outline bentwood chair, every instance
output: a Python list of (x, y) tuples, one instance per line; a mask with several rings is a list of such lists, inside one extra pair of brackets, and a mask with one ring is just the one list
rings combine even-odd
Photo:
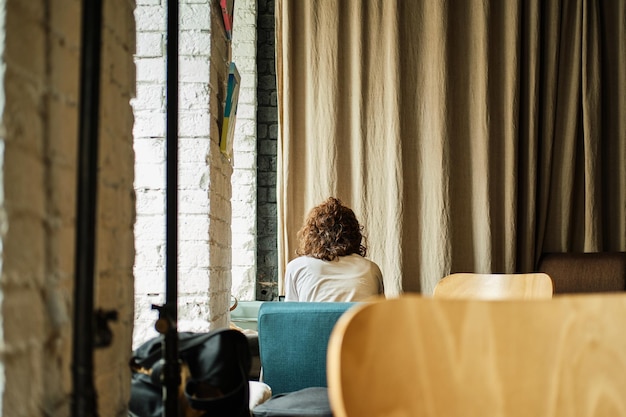
[(626, 333), (624, 323), (626, 315), (626, 294), (603, 294), (561, 296), (550, 299), (510, 300), (440, 299), (411, 295), (361, 305), (350, 310), (337, 323), (329, 340), (327, 366), (329, 397), (334, 417), (476, 417), (480, 416), (525, 417), (529, 416), (558, 417), (586, 416), (626, 417)]
[(486, 299), (520, 299), (543, 298), (551, 298), (553, 294), (553, 285), (550, 276), (544, 273), (491, 274), (469, 273), (455, 273), (442, 278), (435, 287), (432, 297), (439, 298), (463, 298)]

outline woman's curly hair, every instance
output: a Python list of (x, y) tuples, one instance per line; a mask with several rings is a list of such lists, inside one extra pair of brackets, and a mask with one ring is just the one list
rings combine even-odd
[(308, 256), (324, 260), (331, 261), (340, 256), (345, 256), (355, 253), (365, 257), (367, 249), (362, 243), (365, 239), (362, 232), (363, 228), (359, 223), (353, 211), (349, 208), (343, 205), (339, 199), (330, 197), (321, 204), (313, 208), (309, 213), (302, 227), (298, 232), (299, 246), (295, 253), (300, 256)]

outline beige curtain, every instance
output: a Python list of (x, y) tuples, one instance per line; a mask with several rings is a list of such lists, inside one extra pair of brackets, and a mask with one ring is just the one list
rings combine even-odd
[(415, 290), (430, 294), (437, 280), (451, 272), (511, 272), (532, 270), (542, 251), (626, 251), (626, 1), (571, 0), (490, 0), (276, 0), (277, 71), (280, 131), (278, 173), (279, 256), (281, 277), (287, 262), (295, 256), (296, 233), (309, 209), (332, 194), (351, 206), (364, 225), (368, 237), (369, 257), (381, 266), (388, 297)]

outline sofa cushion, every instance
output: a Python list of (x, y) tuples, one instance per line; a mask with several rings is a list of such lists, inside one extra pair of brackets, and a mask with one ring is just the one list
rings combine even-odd
[(626, 252), (590, 252), (586, 253), (546, 253), (542, 255), (538, 265), (537, 271), (546, 273), (552, 278), (554, 286), (554, 293), (613, 292), (626, 290)]
[(251, 410), (254, 417), (333, 417), (328, 397), (328, 392), (326, 387), (310, 387), (290, 393), (275, 395), (269, 400)]

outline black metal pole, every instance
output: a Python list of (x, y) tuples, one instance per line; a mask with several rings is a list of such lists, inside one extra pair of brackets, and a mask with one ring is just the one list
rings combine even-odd
[(83, 0), (80, 95), (76, 224), (73, 352), (73, 385), (72, 416), (77, 417), (89, 417), (98, 415), (97, 402), (93, 378), (94, 323), (94, 275), (97, 180), (98, 159), (99, 97), (101, 46), (102, 0)]
[(180, 382), (180, 366), (178, 358), (177, 309), (177, 220), (178, 210), (177, 206), (178, 174), (178, 72), (178, 0), (168, 0), (167, 5), (166, 88), (166, 226), (166, 300), (165, 311), (167, 315), (168, 325), (164, 334), (164, 393), (164, 417), (176, 417), (178, 413), (178, 390)]

